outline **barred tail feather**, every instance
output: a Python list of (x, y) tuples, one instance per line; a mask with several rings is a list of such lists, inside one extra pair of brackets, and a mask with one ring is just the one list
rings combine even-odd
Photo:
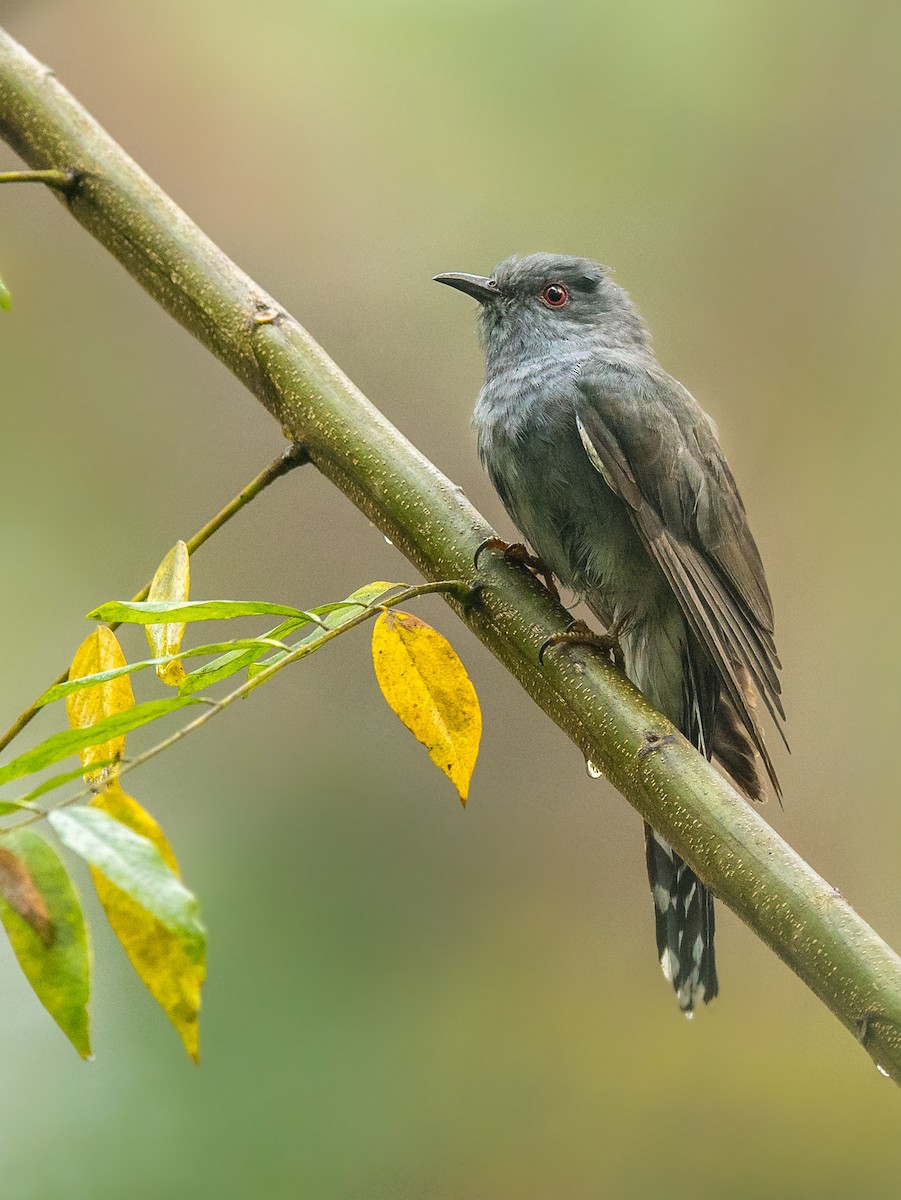
[[(686, 622), (675, 602), (667, 609), (660, 609), (628, 631), (622, 640), (627, 674), (638, 685), (651, 704), (668, 717), (707, 759), (715, 752), (715, 736), (721, 701), (721, 681), (715, 665)], [(665, 838), (646, 825), (645, 832), (647, 870), (654, 903), (657, 949), (663, 973), (674, 988), (681, 1010), (690, 1017), (696, 1004), (712, 1000), (718, 992), (714, 945), (714, 912), (712, 896), (689, 866), (678, 856)]]
[(647, 867), (654, 900), (657, 948), (663, 972), (674, 988), (681, 1010), (690, 1017), (696, 1004), (713, 1000), (718, 991), (714, 943), (715, 922), (712, 896), (694, 873), (665, 840), (645, 825)]

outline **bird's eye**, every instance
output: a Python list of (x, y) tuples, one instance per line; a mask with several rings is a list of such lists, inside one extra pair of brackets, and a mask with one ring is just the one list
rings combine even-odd
[(562, 307), (566, 302), (568, 298), (568, 293), (566, 288), (560, 284), (549, 284), (544, 290), (541, 297), (544, 303), (550, 307), (557, 308)]

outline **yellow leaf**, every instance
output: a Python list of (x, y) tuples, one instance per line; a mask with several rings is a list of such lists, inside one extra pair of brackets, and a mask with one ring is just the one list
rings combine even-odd
[[(111, 926), (139, 977), (162, 1008), (180, 1036), (189, 1055), (198, 1062), (200, 992), (205, 973), (205, 963), (196, 959), (173, 933), (93, 867), (91, 872), (97, 893)], [(118, 780), (113, 780), (104, 792), (92, 799), (90, 804), (149, 840), (156, 846), (172, 871), (178, 874), (178, 865), (170, 846), (157, 822), (134, 799), (123, 792)]]
[[(66, 697), (66, 709), (71, 728), (85, 728), (104, 718), (131, 708), (135, 703), (131, 682), (126, 674), (115, 679), (76, 691)], [(98, 626), (82, 643), (72, 661), (69, 672), (72, 680), (127, 665), (126, 660), (116, 637), (107, 626)], [(93, 763), (119, 757), (124, 753), (125, 739), (124, 734), (101, 744), (85, 748), (79, 752), (84, 766), (88, 767)], [(101, 777), (101, 772), (86, 771), (84, 779), (91, 781)]]
[[(190, 584), (190, 566), (187, 545), (179, 540), (163, 559), (155, 574), (148, 593), (148, 601), (179, 603), (189, 600)], [(185, 628), (185, 623), (167, 623), (144, 626), (153, 657), (162, 657), (177, 653), (180, 648)], [(186, 676), (181, 660), (176, 660), (156, 667), (156, 672), (161, 681), (173, 687), (179, 687)]]
[(378, 618), (373, 629), (372, 650), (376, 677), (385, 699), (404, 724), (428, 750), (431, 758), (453, 783), (465, 806), (471, 777), (477, 757), (481, 732), (481, 713), (475, 690), (460, 660), (446, 639), (418, 618), (406, 612), (390, 609)]

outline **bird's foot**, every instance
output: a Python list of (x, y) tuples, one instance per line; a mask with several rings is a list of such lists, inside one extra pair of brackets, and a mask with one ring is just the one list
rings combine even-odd
[(564, 644), (589, 645), (600, 650), (617, 670), (624, 673), (624, 658), (621, 646), (616, 637), (611, 634), (600, 634), (590, 628), (584, 621), (578, 620), (572, 622), (565, 632), (554, 634), (543, 643), (538, 654), (539, 663), (543, 664), (544, 656), (548, 649), (554, 646)]
[(474, 554), (474, 564), (477, 568), (480, 555), (486, 550), (500, 550), (508, 560), (525, 566), (534, 576), (542, 579), (547, 589), (556, 600), (560, 600), (559, 593), (554, 581), (552, 572), (538, 556), (531, 554), (523, 543), (507, 543), (496, 536), (492, 536), (481, 543)]

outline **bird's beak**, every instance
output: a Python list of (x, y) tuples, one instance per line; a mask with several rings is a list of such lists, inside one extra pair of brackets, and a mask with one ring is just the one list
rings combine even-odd
[(497, 296), (497, 284), (489, 278), (471, 274), (451, 272), (435, 275), (434, 281), (446, 284), (467, 294), (482, 303)]

